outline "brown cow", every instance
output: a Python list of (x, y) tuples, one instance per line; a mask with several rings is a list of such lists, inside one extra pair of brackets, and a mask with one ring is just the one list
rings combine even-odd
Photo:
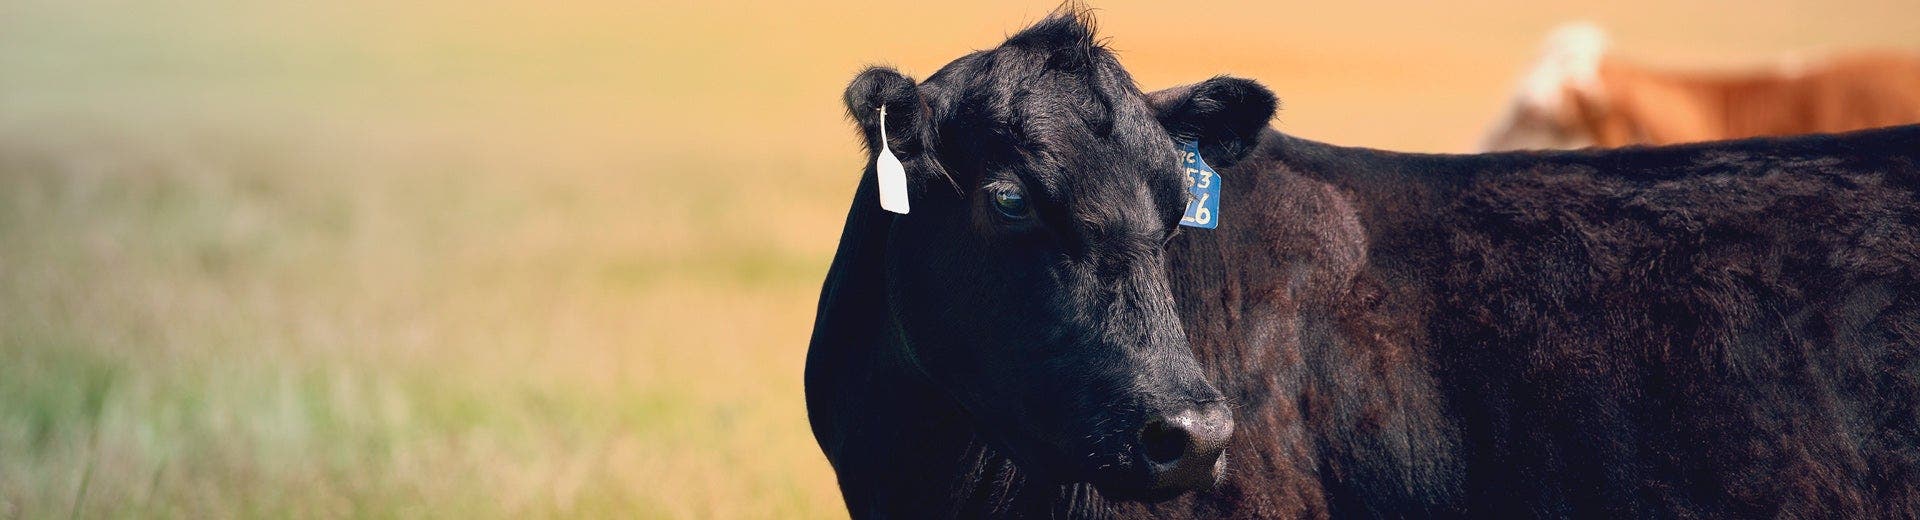
[(1636, 144), (1669, 144), (1762, 136), (1836, 132), (1920, 122), (1920, 56), (1888, 51), (1844, 52), (1819, 59), (1787, 59), (1767, 68), (1730, 72), (1671, 71), (1649, 68), (1608, 54), (1605, 36), (1596, 26), (1582, 23), (1565, 26), (1553, 32), (1534, 67), (1524, 78), (1507, 111), (1481, 143), (1485, 151), (1550, 148), (1615, 147)]

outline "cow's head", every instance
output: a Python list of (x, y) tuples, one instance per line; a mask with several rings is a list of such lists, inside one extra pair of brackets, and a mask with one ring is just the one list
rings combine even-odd
[(1551, 33), (1532, 67), (1523, 77), (1505, 112), (1492, 126), (1479, 145), (1482, 151), (1580, 148), (1604, 143), (1607, 110), (1601, 71), (1607, 47), (1607, 37), (1599, 27), (1587, 22), (1577, 22), (1559, 27)]
[(1061, 482), (1093, 482), (1110, 498), (1158, 499), (1213, 485), (1226, 461), (1222, 452), (1233, 430), (1232, 411), (1204, 376), (1188, 344), (1168, 283), (1166, 246), (1178, 229), (1187, 193), (1176, 142), (1197, 140), (1206, 161), (1224, 167), (1247, 153), (1276, 110), (1273, 94), (1252, 81), (1223, 77), (1147, 97), (1107, 50), (1096, 42), (1086, 15), (1056, 14), (999, 45), (955, 60), (920, 84), (886, 67), (864, 70), (850, 84), (844, 98), (873, 152), (881, 150), (880, 107), (885, 104), (888, 147), (906, 165), (912, 213), (893, 217), (886, 247), (886, 292), (908, 361), (963, 409), (979, 432), (1032, 475)]

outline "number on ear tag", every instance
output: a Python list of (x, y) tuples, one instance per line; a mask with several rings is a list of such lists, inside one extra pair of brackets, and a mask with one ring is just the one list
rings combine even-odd
[(886, 108), (884, 104), (880, 108), (880, 131), (882, 139), (882, 149), (878, 152), (876, 171), (881, 208), (899, 214), (907, 214), (909, 209), (907, 181), (903, 165), (890, 150), (886, 129)]
[(1219, 199), (1221, 191), (1221, 177), (1200, 158), (1197, 142), (1183, 142), (1181, 146), (1181, 167), (1186, 179), (1185, 184), (1188, 190), (1188, 203), (1179, 225), (1207, 229), (1213, 229), (1217, 227), (1219, 216)]

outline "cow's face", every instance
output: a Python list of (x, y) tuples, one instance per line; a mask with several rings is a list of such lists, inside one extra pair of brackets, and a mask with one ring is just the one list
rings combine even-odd
[(1601, 144), (1597, 118), (1606, 112), (1602, 69), (1607, 46), (1607, 37), (1601, 29), (1589, 23), (1572, 23), (1554, 30), (1537, 60), (1524, 77), (1506, 112), (1481, 142), (1481, 150), (1488, 151), (1579, 148)]
[(1178, 230), (1187, 192), (1176, 141), (1198, 140), (1207, 161), (1220, 166), (1243, 156), (1274, 113), (1275, 99), (1251, 81), (1221, 78), (1149, 97), (1141, 93), (1107, 50), (1096, 45), (1083, 16), (1052, 17), (993, 49), (962, 57), (919, 84), (883, 67), (861, 73), (846, 92), (850, 113), (861, 123), (871, 150), (879, 150), (879, 107), (886, 104), (889, 147), (906, 165), (912, 196), (912, 212), (893, 219), (886, 254), (888, 298), (909, 362), (964, 409), (984, 437), (1036, 477), (1064, 482), (1093, 482), (1110, 498), (1157, 499), (1213, 485), (1226, 460), (1221, 454), (1232, 431), (1231, 411), (1204, 376), (1187, 343), (1168, 283), (1166, 245)]

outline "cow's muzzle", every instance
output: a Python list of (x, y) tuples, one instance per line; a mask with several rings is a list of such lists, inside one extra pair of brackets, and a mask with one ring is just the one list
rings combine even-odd
[(1150, 494), (1171, 494), (1210, 489), (1217, 482), (1225, 462), (1223, 454), (1233, 432), (1234, 424), (1229, 407), (1222, 401), (1215, 400), (1184, 409), (1151, 417), (1140, 431), (1137, 446), (1149, 478)]

